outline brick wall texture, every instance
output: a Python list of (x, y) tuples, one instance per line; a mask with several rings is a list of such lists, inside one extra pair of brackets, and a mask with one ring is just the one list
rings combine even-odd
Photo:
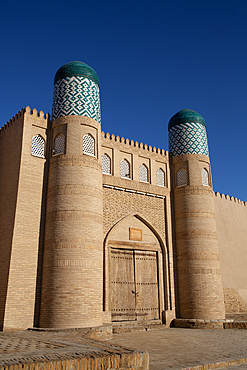
[[(174, 208), (175, 222), (176, 244), (177, 267), (178, 283), (179, 305), (179, 317), (186, 319), (190, 318), (197, 319), (225, 319), (225, 312), (220, 264), (216, 228), (214, 208), (214, 193), (210, 186), (203, 186), (200, 174), (200, 163), (194, 155), (184, 155), (175, 158), (173, 161), (174, 168), (178, 169), (181, 163), (187, 162), (188, 174), (188, 185), (177, 187), (175, 182), (174, 193)], [(203, 161), (208, 162), (207, 157)]]
[[(3, 327), (5, 307), (7, 295), (7, 291), (12, 245), (13, 232), (14, 228), (15, 218), (16, 202), (18, 186), (21, 154), (22, 142), (23, 120), (24, 111), (22, 111), (15, 118), (10, 121), (9, 125), (1, 129), (0, 138), (0, 162), (1, 166), (0, 187), (0, 197), (1, 201), (0, 214), (0, 223), (1, 227), (0, 240), (0, 282), (0, 327)], [(12, 163), (11, 167), (8, 165)]]
[(159, 234), (165, 242), (165, 203), (164, 199), (160, 198), (155, 198), (150, 196), (122, 191), (114, 189), (104, 188), (103, 199), (103, 213), (104, 235), (106, 235), (109, 231), (118, 221), (131, 214), (135, 214), (140, 216), (150, 224)]
[[(66, 133), (71, 133), (70, 138), (66, 142), (66, 154), (59, 156), (54, 156), (51, 160), (50, 164), (47, 201), (46, 228), (43, 264), (40, 327), (70, 328), (102, 325), (103, 265), (103, 258), (102, 177), (99, 153), (101, 132), (97, 135), (99, 130), (98, 123), (92, 119), (85, 117), (69, 116), (64, 123), (64, 117), (53, 121), (53, 130), (57, 129), (57, 125), (66, 125)], [(95, 156), (82, 155), (82, 140), (85, 127), (94, 137), (96, 147)]]
[[(27, 107), (20, 112), (0, 130), (0, 254), (0, 328), (4, 330), (37, 326), (52, 328), (96, 327), (111, 320), (110, 313), (109, 254), (114, 242), (120, 248), (124, 248), (124, 242), (128, 248), (153, 250), (157, 252), (160, 316), (173, 318), (176, 307), (177, 317), (196, 319), (221, 319), (225, 317), (225, 307), (227, 312), (244, 312), (247, 308), (246, 272), (247, 208), (245, 203), (213, 193), (209, 159), (202, 155), (186, 155), (170, 159), (168, 152), (112, 135), (102, 133), (100, 125), (91, 118), (80, 116), (60, 117), (51, 123), (48, 116)], [(45, 141), (45, 158), (31, 155), (31, 145), (34, 135), (41, 135)], [(65, 152), (61, 155), (53, 155), (53, 142), (59, 133), (65, 136)], [(82, 142), (85, 134), (90, 134), (95, 144), (94, 155), (84, 155)], [(188, 171), (188, 182), (186, 186), (176, 187), (176, 174), (180, 167)], [(129, 228), (141, 229), (144, 236), (141, 242), (130, 240), (128, 232)], [(102, 174), (101, 154), (107, 154), (110, 159), (110, 174)], [(120, 163), (124, 158), (130, 165), (129, 178), (121, 178)], [(201, 171), (205, 167), (209, 174), (209, 186), (202, 186)], [(147, 171), (147, 182), (140, 181), (139, 170), (144, 164)], [(157, 174), (161, 169), (163, 174), (163, 186), (158, 186)], [(225, 306), (223, 297), (223, 287), (225, 296)]]
[(225, 296), (226, 310), (227, 313), (234, 312), (234, 313), (246, 311), (247, 299), (247, 285), (246, 287), (247, 275), (246, 269), (247, 261), (247, 207), (246, 203), (242, 202), (235, 198), (216, 193), (214, 198), (216, 222), (217, 234), (222, 277)]
[(31, 144), (33, 135), (40, 134), (46, 139), (46, 131), (49, 119), (48, 115), (44, 118), (42, 112), (38, 117), (36, 109), (30, 114), (30, 109), (26, 108), (20, 112), (18, 116), (10, 122), (9, 127), (3, 128), (0, 135), (2, 141), (0, 146), (3, 151), (1, 155), (1, 170), (3, 170), (3, 177), (1, 174), (1, 244), (1, 263), (4, 267), (0, 269), (4, 274), (3, 281), (1, 278), (1, 304), (2, 322), (5, 329), (33, 327), (36, 290), (36, 285), (38, 258), (41, 224), (42, 197), (43, 193), (45, 159), (31, 156)]

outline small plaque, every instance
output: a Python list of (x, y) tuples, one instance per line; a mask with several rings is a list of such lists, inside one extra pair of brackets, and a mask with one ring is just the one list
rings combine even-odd
[(141, 229), (129, 228), (129, 239), (132, 240), (138, 241), (142, 241), (142, 231)]

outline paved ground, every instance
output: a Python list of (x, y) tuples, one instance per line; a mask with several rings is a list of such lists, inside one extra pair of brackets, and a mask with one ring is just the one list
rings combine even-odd
[[(54, 364), (50, 367), (53, 368), (57, 362), (56, 369), (72, 369), (72, 362), (76, 362), (76, 368), (91, 369), (108, 369), (108, 363), (117, 364), (116, 367), (123, 362), (125, 364), (131, 364), (133, 357), (137, 357), (141, 363), (146, 362), (147, 355), (134, 350), (116, 346), (110, 345), (106, 342), (99, 342), (90, 340), (85, 338), (85, 332), (71, 330), (71, 331), (50, 332), (46, 331), (29, 331), (7, 332), (0, 332), (0, 369), (13, 369), (12, 365), (21, 364), (25, 366), (35, 363), (40, 365), (34, 369), (44, 369), (44, 363)], [(131, 365), (127, 368), (133, 367)]]
[[(81, 334), (77, 332), (43, 332), (27, 331), (0, 333), (0, 365), (26, 361), (30, 358), (36, 360), (41, 359), (58, 358), (64, 356), (68, 356), (87, 352), (91, 354), (95, 352), (108, 353), (126, 353), (126, 348), (135, 349), (139, 351), (147, 351), (150, 355), (150, 370), (179, 369), (186, 369), (191, 368), (202, 369), (213, 368), (202, 365), (218, 364), (213, 367), (219, 367), (220, 362), (222, 366), (233, 365), (232, 369), (241, 370), (247, 369), (247, 330), (243, 330), (225, 329), (226, 330), (214, 329), (203, 330), (197, 329), (183, 329), (171, 328), (169, 329), (143, 331), (119, 334), (115, 334), (113, 339), (102, 343), (96, 342), (83, 338)], [(235, 366), (241, 360), (246, 361), (246, 365)]]
[[(192, 367), (197, 367), (201, 365), (221, 363), (226, 366), (228, 361), (231, 365), (231, 361), (243, 359), (247, 359), (247, 330), (241, 330), (227, 329), (223, 330), (217, 329), (206, 329), (202, 330), (198, 329), (185, 329), (169, 328), (171, 329), (156, 330), (144, 332), (134, 332), (114, 335), (114, 338), (107, 343), (133, 348), (149, 352), (150, 358), (150, 370), (176, 369), (180, 369)], [(238, 367), (238, 370), (244, 370), (244, 367)]]

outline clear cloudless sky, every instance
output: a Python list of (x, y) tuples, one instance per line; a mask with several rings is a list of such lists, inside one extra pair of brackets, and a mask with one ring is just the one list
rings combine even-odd
[(29, 106), (45, 113), (51, 113), (54, 75), (59, 67), (73, 60), (80, 60), (91, 66), (99, 76), (101, 92), (102, 130), (106, 132), (168, 150), (168, 121), (179, 110), (187, 108), (197, 111), (204, 117), (207, 128), (213, 177), (214, 190), (247, 201), (247, 119), (246, 115), (247, 89), (247, 0), (162, 0), (103, 0), (86, 1), (80, 0), (61, 1), (45, 0), (14, 0), (10, 2), (5, 1), (1, 4), (0, 27), (1, 55), (0, 59), (1, 85), (0, 105), (2, 126), (23, 107)]

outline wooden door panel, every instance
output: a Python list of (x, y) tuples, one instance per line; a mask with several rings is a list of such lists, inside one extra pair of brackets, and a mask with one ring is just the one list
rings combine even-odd
[(134, 250), (115, 249), (111, 249), (111, 272), (110, 276), (111, 288), (111, 305), (112, 321), (132, 320), (136, 320), (135, 309), (135, 294), (134, 261)]
[(135, 257), (135, 267), (136, 299), (136, 311), (138, 319), (159, 319), (159, 309), (158, 286), (157, 263), (157, 256), (156, 252), (150, 251), (137, 251), (137, 249), (134, 253)]

